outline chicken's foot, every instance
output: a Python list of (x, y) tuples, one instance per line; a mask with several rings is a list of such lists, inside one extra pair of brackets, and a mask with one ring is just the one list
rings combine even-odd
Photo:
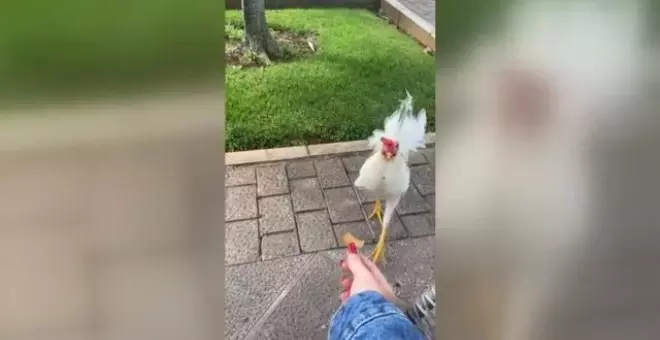
[(387, 246), (386, 242), (387, 238), (388, 230), (386, 226), (382, 224), (382, 230), (380, 235), (379, 240), (374, 249), (371, 255), (373, 263), (385, 262), (385, 254)]
[(382, 227), (383, 221), (382, 215), (383, 213), (383, 209), (382, 204), (380, 198), (375, 201), (373, 212), (369, 215), (368, 219), (372, 219), (375, 215), (378, 219)]

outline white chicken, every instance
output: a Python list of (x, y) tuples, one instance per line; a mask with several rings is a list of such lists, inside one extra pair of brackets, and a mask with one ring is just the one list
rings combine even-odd
[[(401, 103), (397, 111), (385, 119), (384, 130), (375, 130), (368, 140), (370, 145), (374, 150), (373, 154), (365, 161), (354, 184), (356, 187), (368, 190), (377, 194), (374, 209), (369, 218), (377, 217), (382, 227), (378, 242), (372, 254), (372, 258), (375, 263), (384, 260), (388, 227), (399, 202), (408, 189), (410, 180), (410, 172), (407, 161), (410, 153), (425, 146), (424, 138), (426, 127), (426, 113), (424, 109), (420, 110), (415, 118), (413, 114), (412, 96), (406, 91), (407, 97)], [(385, 206), (384, 213), (381, 199), (385, 199)]]

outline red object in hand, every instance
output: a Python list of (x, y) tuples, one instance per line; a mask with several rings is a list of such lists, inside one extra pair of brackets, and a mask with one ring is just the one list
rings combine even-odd
[[(356, 244), (353, 242), (352, 242), (348, 244), (348, 249), (349, 253), (353, 254), (357, 254), (358, 252)], [(345, 288), (349, 291), (350, 291), (352, 284), (352, 283), (347, 287)], [(341, 260), (340, 262), (340, 266), (343, 264), (344, 260)], [(349, 270), (350, 272), (350, 269)]]
[[(356, 244), (352, 242), (348, 244), (348, 249), (349, 253), (356, 254), (358, 253)], [(345, 260), (343, 258), (341, 261), (340, 259), (339, 265), (342, 266)]]

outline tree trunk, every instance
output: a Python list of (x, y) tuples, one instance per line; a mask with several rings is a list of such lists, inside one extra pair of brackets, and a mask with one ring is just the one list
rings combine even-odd
[(265, 8), (265, 0), (242, 0), (242, 6), (245, 29), (245, 43), (249, 50), (263, 58), (266, 63), (270, 63), (270, 59), (276, 59), (281, 57), (281, 51), (277, 43), (272, 36), (269, 29), (266, 21)]

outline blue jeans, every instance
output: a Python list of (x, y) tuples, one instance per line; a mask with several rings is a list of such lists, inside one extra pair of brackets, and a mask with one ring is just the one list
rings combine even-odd
[(332, 318), (329, 329), (328, 340), (374, 340), (378, 339), (397, 340), (427, 340), (421, 331), (393, 304), (387, 300), (379, 293), (372, 291), (366, 291), (351, 297), (337, 310)]

